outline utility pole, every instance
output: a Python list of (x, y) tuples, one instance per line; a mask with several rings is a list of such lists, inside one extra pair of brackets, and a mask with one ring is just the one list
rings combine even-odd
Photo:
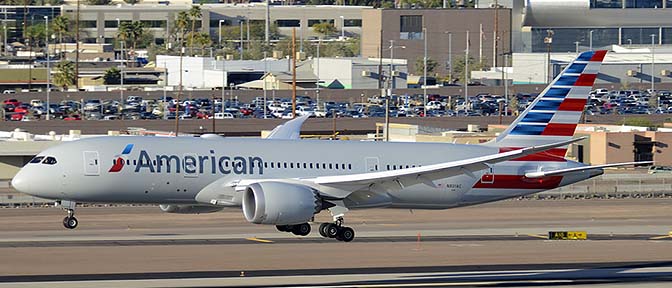
[(296, 42), (295, 44), (296, 36), (296, 28), (293, 28), (292, 31), (292, 118), (295, 118), (296, 114)]
[(316, 62), (317, 73), (316, 94), (317, 108), (319, 111), (320, 107), (320, 97), (319, 99), (320, 93), (320, 66), (320, 53), (321, 39), (321, 35), (318, 39), (317, 52), (316, 51), (317, 57), (317, 64)]
[(46, 120), (50, 120), (50, 66), (49, 43), (49, 25), (48, 16), (44, 16), (45, 22), (45, 45), (47, 68), (47, 76), (46, 78), (47, 82), (46, 101), (47, 107), (47, 111)]
[(75, 31), (76, 51), (75, 56), (76, 54), (75, 61), (75, 86), (78, 91), (79, 91), (79, 80), (78, 82), (79, 74), (79, 62), (80, 44), (79, 46), (80, 40), (80, 4), (81, 0), (77, 0), (76, 19)]
[(243, 21), (240, 21), (240, 56), (240, 60), (243, 60), (244, 49), (243, 40)]
[(427, 102), (427, 37), (428, 39), (426, 27), (423, 27), (424, 48), (423, 65), (423, 107), (424, 111), (423, 113), (423, 117), (426, 117), (427, 113), (427, 106), (426, 108)]
[(185, 52), (184, 41), (181, 41), (180, 53), (179, 64), (179, 88), (178, 93), (176, 97), (175, 121), (175, 137), (178, 137), (179, 133), (179, 117), (180, 99), (182, 95), (183, 91), (183, 56)]
[[(655, 38), (656, 34), (651, 34), (651, 51), (652, 55), (650, 56), (652, 57), (651, 64), (651, 90), (650, 97), (657, 97), (657, 93), (655, 91)], [(656, 107), (657, 105), (658, 107), (658, 102), (656, 98)]]
[(469, 111), (469, 99), (468, 95), (469, 69), (469, 51), (470, 47), (469, 34), (469, 30), (467, 30), (466, 33), (466, 40), (465, 59), (464, 83), (464, 87), (465, 107), (465, 111)]
[(269, 45), (270, 43), (270, 0), (266, 0), (265, 20), (265, 39), (266, 45)]
[[(267, 92), (266, 79), (264, 77), (263, 95), (264, 100), (263, 107), (263, 115), (264, 119), (267, 119)], [(264, 60), (264, 73), (265, 77), (268, 72), (267, 61), (267, 52), (265, 51), (263, 52)], [(319, 97), (318, 99), (318, 106), (319, 104)]]
[(493, 67), (497, 67), (497, 55), (499, 38), (498, 31), (498, 18), (499, 7), (498, 0), (495, 0), (495, 12), (494, 29), (494, 33), (493, 62)]
[(547, 37), (544, 38), (544, 42), (547, 46), (547, 65), (546, 69), (547, 73), (547, 83), (551, 83), (553, 77), (551, 59), (551, 47), (554, 33), (553, 30), (548, 29), (547, 32)]

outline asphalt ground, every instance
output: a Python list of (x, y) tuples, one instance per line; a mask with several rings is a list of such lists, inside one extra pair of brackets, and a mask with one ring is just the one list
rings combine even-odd
[[(375, 209), (352, 211), (346, 215), (346, 225), (355, 228), (358, 237), (351, 244), (320, 238), (315, 231), (309, 237), (300, 237), (275, 231), (274, 227), (248, 224), (238, 208), (211, 214), (190, 215), (166, 214), (151, 206), (85, 207), (76, 210), (80, 225), (76, 230), (65, 230), (61, 225), (62, 211), (55, 208), (0, 208), (0, 284), (12, 287), (43, 287), (48, 282), (50, 287), (150, 287), (331, 285), (335, 287), (372, 286), (376, 287), (429, 286), (490, 286), (501, 287), (572, 285), (626, 285), (668, 287), (672, 271), (672, 246), (670, 212), (671, 199), (592, 199), (588, 200), (515, 200), (440, 211)], [(547, 231), (587, 231), (589, 240), (546, 240)], [(324, 213), (316, 217), (317, 222), (329, 221), (329, 215)]]

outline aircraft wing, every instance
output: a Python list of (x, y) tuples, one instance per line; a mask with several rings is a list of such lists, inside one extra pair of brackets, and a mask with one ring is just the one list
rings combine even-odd
[(531, 147), (469, 159), (460, 160), (418, 167), (397, 170), (365, 173), (348, 175), (318, 177), (311, 179), (301, 179), (304, 181), (309, 181), (324, 187), (330, 187), (335, 189), (332, 191), (323, 191), (335, 197), (347, 197), (348, 193), (364, 187), (376, 184), (395, 184), (402, 188), (406, 186), (423, 183), (435, 188), (434, 180), (445, 178), (452, 176), (464, 174), (475, 176), (473, 172), (489, 168), (490, 165), (541, 152), (554, 148), (564, 146), (584, 139), (582, 138), (577, 138), (566, 141)]
[(308, 115), (304, 115), (291, 120), (285, 123), (279, 125), (274, 128), (266, 138), (267, 139), (300, 139), (300, 131), (303, 124), (309, 117)]
[(629, 162), (609, 164), (590, 166), (586, 166), (555, 170), (547, 171), (529, 172), (525, 174), (525, 177), (530, 178), (540, 178), (548, 176), (553, 176), (566, 174), (574, 172), (579, 172), (598, 169), (613, 167), (633, 165), (652, 164), (654, 161), (643, 161), (639, 162)]

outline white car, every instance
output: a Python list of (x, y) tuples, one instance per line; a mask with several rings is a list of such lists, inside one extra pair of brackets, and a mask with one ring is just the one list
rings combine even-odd
[(233, 114), (228, 112), (218, 112), (220, 113), (215, 113), (214, 116), (215, 119), (233, 119), (235, 118)]
[(306, 115), (311, 116), (315, 116), (315, 109), (311, 107), (303, 106), (299, 106), (296, 108), (296, 112), (298, 116), (304, 116)]
[(439, 101), (431, 101), (429, 102), (428, 102), (426, 107), (427, 107), (428, 110), (437, 110), (442, 108), (442, 103)]

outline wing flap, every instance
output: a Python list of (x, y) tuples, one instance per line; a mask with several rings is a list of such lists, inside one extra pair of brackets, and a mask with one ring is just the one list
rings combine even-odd
[(554, 176), (577, 172), (599, 169), (614, 167), (634, 165), (640, 165), (653, 164), (653, 161), (642, 161), (638, 162), (629, 162), (609, 164), (590, 166), (586, 166), (555, 170), (549, 171), (545, 171), (529, 172), (525, 174), (525, 177), (530, 178), (540, 178), (550, 176)]

